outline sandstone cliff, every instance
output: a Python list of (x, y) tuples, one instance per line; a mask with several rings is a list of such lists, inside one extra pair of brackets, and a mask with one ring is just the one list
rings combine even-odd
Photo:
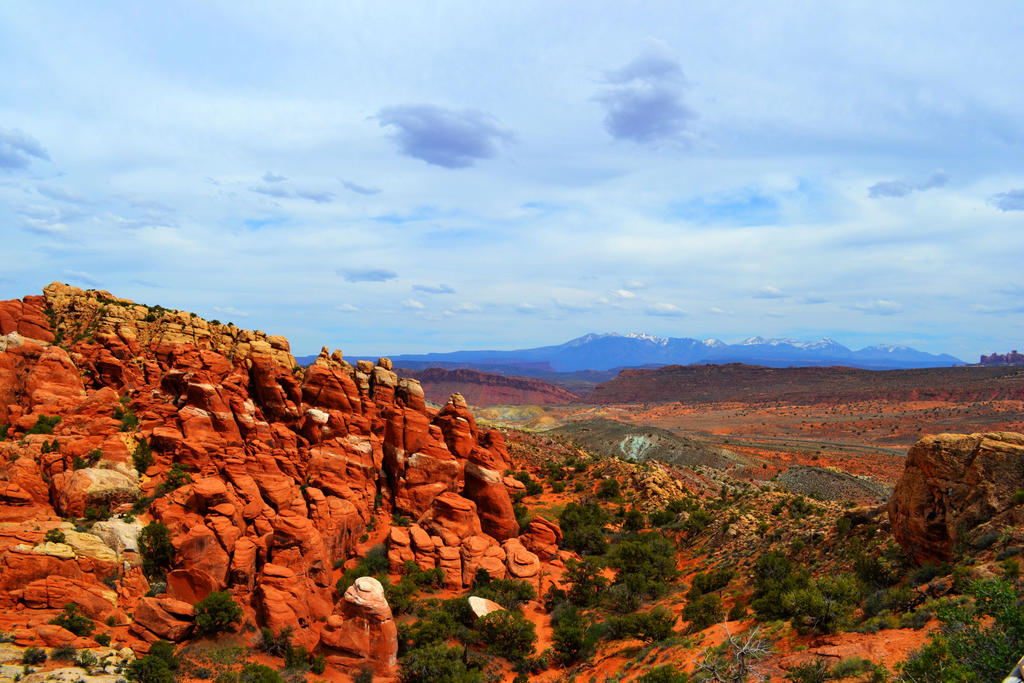
[[(393, 563), (406, 559), (443, 570), (446, 585), (462, 589), (482, 566), (497, 576), (536, 578), (541, 564), (529, 547), (550, 554), (550, 531), (531, 529), (521, 542), (503, 472), (512, 464), (500, 433), (479, 428), (458, 394), (438, 410), (428, 408), (418, 381), (398, 378), (387, 358), (351, 365), (326, 349), (306, 371), (296, 367), (285, 338), (205, 321), (189, 313), (136, 304), (101, 291), (84, 291), (54, 282), (41, 295), (0, 303), (0, 425), (7, 438), (0, 443), (0, 625), (13, 609), (20, 613), (16, 641), (23, 645), (45, 641), (49, 619), (68, 602), (76, 602), (94, 619), (113, 619), (115, 639), (142, 651), (158, 637), (178, 642), (192, 635), (193, 604), (215, 590), (229, 590), (252, 623), (277, 631), (291, 627), (295, 644), (323, 652), (340, 666), (367, 664), (380, 673), (393, 672), (397, 642), (389, 608), (375, 581), (358, 583), (342, 596), (335, 593), (336, 568), (354, 556), (375, 527), (375, 539), (389, 538)], [(137, 539), (141, 527), (153, 520), (166, 524), (173, 540), (174, 558), (164, 582), (150, 584), (143, 573)], [(393, 514), (416, 521), (410, 529), (386, 529)], [(112, 516), (109, 521), (77, 526), (63, 519)], [(142, 466), (136, 456), (152, 448), (153, 462)]]

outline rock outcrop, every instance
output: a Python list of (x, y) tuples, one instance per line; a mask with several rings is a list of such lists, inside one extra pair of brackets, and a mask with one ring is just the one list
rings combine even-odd
[(380, 582), (371, 577), (360, 577), (346, 591), (335, 613), (328, 618), (321, 634), (321, 641), (329, 661), (350, 671), (355, 671), (368, 666), (377, 674), (386, 675), (396, 670), (398, 649), (397, 628)]
[[(250, 620), (277, 633), (290, 627), (294, 644), (322, 651), (344, 666), (369, 665), (381, 675), (393, 675), (397, 650), (395, 625), (379, 582), (362, 577), (342, 596), (335, 595), (333, 569), (356, 554), (362, 534), (401, 514), (414, 524), (386, 533), (390, 569), (398, 574), (410, 561), (422, 569), (440, 568), (446, 588), (463, 589), (481, 568), (494, 577), (536, 578), (541, 556), (551, 556), (558, 533), (538, 525), (521, 541), (504, 475), (512, 465), (500, 432), (480, 429), (458, 393), (439, 411), (429, 407), (419, 382), (398, 376), (387, 358), (350, 364), (325, 348), (308, 369), (297, 368), (286, 339), (205, 320), (188, 313), (134, 303), (102, 291), (84, 291), (54, 282), (39, 296), (0, 303), (0, 417), (9, 438), (0, 441), (0, 518), (14, 542), (0, 542), (0, 608), (17, 608), (28, 625), (45, 625), (61, 601), (76, 602), (97, 618), (133, 619), (129, 630), (142, 652), (156, 639), (183, 641), (193, 634), (193, 604), (215, 591), (229, 590)], [(143, 597), (150, 588), (140, 569), (139, 531), (152, 520), (164, 523), (172, 535), (174, 557), (156, 596)], [(87, 532), (77, 532), (57, 517), (106, 517)], [(123, 516), (142, 498), (133, 519)]]
[(907, 553), (919, 563), (948, 561), (960, 544), (970, 544), (985, 533), (1007, 525), (1019, 527), (1024, 521), (1024, 510), (1015, 499), (1016, 493), (1024, 487), (1024, 435), (1005, 432), (980, 434), (940, 434), (923, 438), (910, 449), (904, 471), (888, 504), (888, 512), (894, 536)]

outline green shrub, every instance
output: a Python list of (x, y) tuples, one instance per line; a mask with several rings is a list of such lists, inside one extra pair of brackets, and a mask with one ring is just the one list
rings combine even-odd
[(492, 612), (477, 620), (475, 627), (487, 651), (511, 661), (524, 659), (532, 655), (537, 637), (533, 623), (518, 613), (506, 610)]
[(713, 516), (706, 510), (701, 508), (691, 511), (688, 517), (682, 526), (683, 531), (690, 536), (694, 536), (707, 528), (713, 521)]
[(792, 619), (791, 624), (798, 633), (803, 634), (813, 633), (820, 634), (834, 633), (841, 627), (846, 625), (853, 610), (860, 598), (860, 588), (852, 574), (840, 576), (825, 576), (814, 581), (812, 585), (784, 593), (781, 598), (782, 608)]
[(694, 576), (690, 589), (687, 595), (687, 599), (693, 599), (703, 594), (718, 591), (722, 589), (731, 581), (735, 574), (734, 570), (724, 569), (717, 570), (705, 573), (699, 573)]
[(757, 618), (762, 621), (767, 621), (786, 618), (790, 615), (782, 605), (782, 596), (786, 593), (804, 588), (809, 585), (809, 579), (805, 571), (794, 568), (791, 560), (779, 551), (769, 551), (758, 557), (754, 564), (754, 591), (751, 603)]
[(577, 551), (583, 554), (596, 555), (604, 554), (608, 547), (608, 542), (606, 537), (605, 526), (608, 522), (608, 514), (596, 503), (579, 504), (575, 503), (569, 503), (559, 516), (559, 525), (563, 532), (562, 547)]
[(748, 615), (747, 607), (742, 603), (738, 602), (732, 606), (728, 612), (727, 617), (727, 621), (733, 621), (745, 619)]
[(257, 646), (258, 649), (272, 656), (284, 658), (292, 648), (291, 641), (292, 628), (288, 627), (282, 628), (276, 636), (269, 627), (261, 627), (261, 639)]
[(158, 488), (158, 495), (164, 495), (181, 487), (191, 482), (191, 477), (189, 473), (190, 466), (179, 463), (173, 463), (165, 474), (165, 478)]
[(96, 643), (104, 647), (108, 647), (111, 642), (111, 636), (106, 633), (102, 633), (93, 637)]
[(254, 663), (246, 663), (242, 668), (238, 676), (238, 683), (284, 683), (282, 677), (273, 669), (265, 665)]
[(789, 669), (785, 679), (797, 683), (823, 683), (831, 678), (831, 671), (825, 660), (817, 659), (815, 661), (795, 666)]
[(79, 611), (79, 606), (75, 603), (68, 603), (63, 607), (63, 612), (56, 617), (50, 620), (49, 624), (54, 624), (64, 628), (77, 636), (84, 637), (92, 633), (94, 629), (93, 621), (87, 616)]
[[(315, 674), (319, 675), (324, 673), (326, 668), (326, 658), (324, 654), (320, 654), (313, 658), (310, 663), (310, 671)], [(372, 683), (372, 669), (363, 668), (353, 679), (354, 683), (358, 683), (362, 680), (366, 680), (364, 674), (369, 671), (370, 676), (369, 683)], [(364, 678), (359, 678), (364, 675)]]
[(68, 645), (62, 645), (52, 648), (49, 656), (51, 660), (73, 661), (79, 652), (75, 647)]
[(608, 624), (612, 637), (620, 638), (627, 637), (634, 638), (648, 642), (660, 642), (671, 636), (673, 632), (672, 628), (676, 620), (676, 615), (663, 607), (659, 606), (648, 612), (643, 612), (610, 618)]
[(97, 521), (109, 519), (111, 513), (109, 509), (103, 505), (87, 505), (84, 511), (84, 519), (88, 521)]
[(73, 660), (76, 666), (87, 669), (87, 670), (94, 666), (98, 663), (97, 657), (93, 653), (88, 650), (82, 650), (75, 656)]
[(882, 556), (866, 553), (862, 553), (857, 555), (854, 561), (854, 570), (858, 578), (867, 585), (879, 588), (883, 588), (896, 584), (900, 579), (900, 569), (890, 561)]
[(640, 510), (632, 507), (627, 511), (623, 520), (622, 529), (628, 531), (639, 531), (645, 527), (645, 514)]
[(909, 658), (902, 671), (904, 676), (921, 682), (956, 681), (1001, 681), (1014, 667), (1024, 648), (1024, 605), (1020, 604), (1012, 583), (1003, 579), (991, 579), (971, 583), (967, 589), (972, 599), (964, 604), (946, 603), (935, 610), (942, 624), (941, 632), (935, 634), (926, 646)]
[(226, 591), (214, 591), (195, 605), (195, 623), (198, 634), (202, 636), (210, 636), (231, 630), (242, 620), (243, 612), (230, 593)]
[(604, 597), (609, 581), (601, 575), (601, 566), (591, 558), (584, 558), (581, 562), (571, 558), (566, 561), (566, 571), (563, 578), (571, 584), (565, 598), (572, 604), (579, 607), (587, 607), (596, 605)]
[(491, 600), (499, 604), (507, 610), (516, 610), (524, 603), (537, 597), (536, 590), (532, 584), (526, 581), (510, 579), (492, 579), (486, 584), (474, 586), (473, 592), (476, 596)]
[(1021, 566), (1019, 560), (1013, 558), (1009, 558), (1000, 563), (1000, 565), (1003, 570), (1003, 574), (1006, 579), (1015, 579), (1019, 577), (1021, 573)]
[(151, 646), (147, 655), (161, 659), (167, 666), (171, 670), (177, 670), (179, 666), (178, 658), (176, 657), (173, 644), (165, 640), (157, 640)]
[(40, 434), (51, 435), (56, 425), (60, 423), (62, 419), (60, 416), (53, 416), (39, 415), (36, 422), (26, 433), (26, 435)]
[(1015, 491), (1013, 498), (1015, 504), (1020, 505), (1024, 504), (1024, 489), (1020, 489)]
[(552, 614), (552, 634), (553, 650), (556, 657), (563, 665), (569, 665), (589, 659), (593, 654), (597, 639), (590, 627), (590, 623), (573, 607), (567, 605)]
[(138, 428), (139, 422), (137, 415), (130, 409), (116, 409), (114, 415), (115, 419), (119, 419), (121, 423), (118, 431), (125, 432), (130, 432), (135, 430)]
[(667, 590), (669, 582), (673, 580), (677, 574), (676, 565), (676, 548), (673, 542), (660, 533), (650, 532), (631, 535), (612, 549), (608, 561), (608, 565), (618, 570), (614, 583), (624, 585), (639, 595), (651, 598), (659, 597)]
[(360, 559), (356, 567), (345, 571), (336, 583), (336, 590), (342, 595), (360, 576), (374, 576), (388, 572), (389, 562), (387, 556), (387, 551), (384, 545), (375, 545), (367, 551), (366, 555)]
[(174, 557), (174, 549), (171, 541), (169, 528), (163, 523), (158, 521), (152, 521), (141, 530), (138, 537), (138, 546), (142, 556), (144, 573), (151, 578), (162, 577), (171, 568)]
[(663, 527), (668, 525), (675, 521), (678, 517), (678, 513), (674, 513), (666, 509), (651, 511), (648, 515), (648, 520), (652, 527)]
[(846, 658), (835, 664), (831, 670), (831, 677), (835, 679), (842, 679), (873, 671), (875, 667), (870, 660), (860, 657), (855, 656)]
[(139, 439), (133, 454), (133, 464), (136, 470), (141, 474), (145, 473), (152, 465), (154, 461), (154, 457), (152, 452), (152, 448), (145, 436)]
[(640, 676), (636, 679), (636, 683), (687, 683), (691, 680), (688, 674), (680, 671), (672, 665), (666, 664), (652, 669), (648, 672)]
[(289, 670), (302, 670), (308, 667), (309, 659), (309, 652), (305, 646), (291, 646), (285, 651), (284, 662), (285, 668)]
[(621, 484), (616, 478), (608, 478), (601, 481), (598, 486), (596, 495), (600, 498), (605, 499), (615, 499), (619, 497), (621, 493)]
[(399, 676), (402, 683), (482, 683), (483, 676), (479, 671), (469, 670), (463, 660), (463, 650), (459, 648), (450, 648), (443, 644), (436, 644), (410, 651), (401, 659)]
[(643, 600), (643, 596), (629, 586), (619, 583), (611, 585), (607, 590), (603, 602), (611, 609), (618, 613), (623, 614), (634, 612), (639, 608)]
[(529, 496), (538, 495), (543, 493), (543, 486), (532, 478), (528, 472), (524, 471), (518, 471), (513, 474), (514, 478), (524, 484), (526, 495)]
[(65, 535), (59, 528), (51, 528), (46, 533), (44, 537), (44, 542), (57, 543), (65, 543), (66, 539)]
[(690, 623), (689, 632), (698, 632), (724, 620), (725, 612), (721, 598), (716, 594), (703, 594), (696, 598), (688, 601), (682, 612), (682, 618)]
[(26, 665), (38, 665), (46, 661), (47, 655), (43, 649), (36, 647), (29, 647), (22, 654), (21, 662)]
[(8, 432), (10, 426), (7, 424), (0, 424), (0, 441), (3, 441), (7, 439)]
[(143, 657), (134, 660), (128, 667), (128, 678), (139, 683), (174, 683), (177, 679), (164, 660), (151, 654), (147, 654)]

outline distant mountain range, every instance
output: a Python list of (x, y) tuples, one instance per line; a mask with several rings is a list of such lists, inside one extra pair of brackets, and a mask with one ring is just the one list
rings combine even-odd
[(933, 354), (898, 345), (869, 346), (855, 351), (827, 338), (809, 342), (786, 339), (749, 338), (737, 344), (727, 344), (717, 339), (665, 338), (642, 334), (595, 334), (591, 333), (559, 345), (508, 351), (485, 350), (393, 356), (392, 360), (399, 366), (418, 367), (473, 368), (491, 372), (537, 376), (552, 372), (607, 371), (620, 368), (674, 365), (740, 363), (773, 367), (814, 366), (847, 366), (868, 369), (904, 369), (963, 365), (964, 361), (947, 354)]

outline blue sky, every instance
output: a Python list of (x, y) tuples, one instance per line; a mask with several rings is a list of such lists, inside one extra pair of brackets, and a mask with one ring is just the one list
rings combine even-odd
[(0, 228), (5, 252), (0, 298), (21, 297), (56, 279), (289, 336), (297, 353), (313, 353), (324, 343), (354, 355), (550, 345), (594, 330), (735, 340), (748, 336), (833, 337), (845, 344), (902, 343), (971, 360), (980, 353), (1024, 347), (1024, 62), (1019, 58), (1024, 8), (1019, 2), (820, 3), (706, 2), (270, 3), (246, 10), (237, 2), (7, 3), (0, 5)]

